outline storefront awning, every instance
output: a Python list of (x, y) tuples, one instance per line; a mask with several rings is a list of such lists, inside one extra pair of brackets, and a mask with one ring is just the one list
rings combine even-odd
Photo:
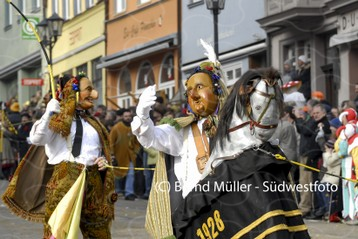
[(331, 37), (329, 41), (329, 47), (331, 47), (339, 45), (346, 43), (352, 42), (358, 40), (358, 31), (353, 31), (355, 32), (351, 32), (342, 34), (336, 34)]
[(41, 51), (39, 50), (37, 51), (32, 53), (2, 68), (0, 68), (0, 80), (8, 75), (13, 74), (16, 72), (20, 69), (25, 68), (33, 63), (41, 60)]
[(164, 49), (168, 49), (170, 46), (169, 42), (163, 42), (165, 43), (158, 44), (138, 51), (132, 52), (125, 54), (125, 53), (121, 56), (113, 59), (113, 60), (106, 61), (98, 65), (97, 68), (98, 69), (114, 66), (122, 63), (126, 61), (132, 60), (139, 57), (143, 57), (144, 56)]

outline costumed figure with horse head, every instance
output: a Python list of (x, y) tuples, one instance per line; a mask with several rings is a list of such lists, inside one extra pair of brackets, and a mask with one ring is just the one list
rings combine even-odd
[[(221, 111), (217, 133), (211, 141), (211, 156), (202, 175), (202, 179), (187, 196), (173, 214), (173, 224), (177, 238), (284, 238), (310, 238), (306, 226), (303, 221), (301, 212), (298, 208), (291, 189), (286, 188), (290, 184), (288, 176), (291, 165), (286, 161), (283, 153), (277, 146), (271, 145), (268, 141), (274, 132), (282, 113), (283, 99), (280, 87), (281, 77), (277, 70), (270, 68), (248, 70), (234, 85)], [(279, 185), (284, 187), (284, 190), (278, 189)]]
[[(140, 96), (136, 111), (137, 115), (133, 120), (131, 125), (133, 134), (137, 136), (139, 142), (146, 148), (152, 148), (166, 154), (161, 154), (157, 162), (147, 209), (146, 222), (146, 229), (153, 238), (167, 238), (173, 234), (171, 214), (199, 181), (209, 157), (210, 153), (209, 143), (216, 131), (218, 120), (217, 116), (220, 111), (228, 93), (222, 79), (223, 75), (220, 64), (216, 59), (215, 53), (210, 45), (203, 41), (202, 44), (207, 51), (208, 61), (203, 62), (197, 67), (194, 70), (185, 83), (186, 89), (185, 95), (188, 103), (188, 116), (174, 119), (164, 119), (160, 125), (154, 126), (149, 114), (151, 108), (155, 103), (156, 86), (149, 86)], [(171, 185), (165, 188), (159, 186), (167, 185), (168, 181)]]

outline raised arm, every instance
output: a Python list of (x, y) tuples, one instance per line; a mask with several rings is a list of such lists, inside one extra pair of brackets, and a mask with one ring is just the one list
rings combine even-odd
[(54, 113), (59, 113), (60, 111), (60, 106), (59, 102), (55, 99), (51, 99), (47, 105), (46, 110), (42, 117), (37, 121), (34, 124), (30, 132), (30, 140), (32, 144), (37, 145), (44, 145), (49, 142), (50, 142), (54, 134), (55, 133), (48, 128), (51, 116)]
[(140, 97), (139, 100), (136, 111), (137, 116), (135, 116), (131, 124), (133, 134), (137, 136), (138, 141), (146, 148), (152, 147), (157, 150), (161, 151), (174, 156), (178, 156), (182, 148), (183, 140), (182, 130), (178, 131), (173, 127), (169, 125), (165, 125), (155, 126), (149, 115), (151, 108), (155, 103), (156, 96), (155, 85), (147, 87)]

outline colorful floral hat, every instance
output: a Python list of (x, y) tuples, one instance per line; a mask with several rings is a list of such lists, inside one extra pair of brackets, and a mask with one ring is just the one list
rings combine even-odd
[[(219, 61), (217, 60), (216, 55), (212, 46), (204, 41), (205, 40), (200, 39), (200, 41), (202, 45), (206, 51), (204, 54), (207, 56), (209, 61), (207, 61), (200, 63), (200, 65), (195, 68), (193, 72), (188, 78), (185, 84), (186, 85), (189, 78), (194, 74), (202, 72), (208, 74), (212, 80), (213, 85), (215, 92), (214, 92), (217, 96), (218, 94), (219, 102), (219, 106), (223, 105), (228, 95), (228, 91), (223, 79), (224, 79), (224, 74), (221, 69), (221, 65)], [(184, 94), (187, 99), (188, 96), (186, 91)]]

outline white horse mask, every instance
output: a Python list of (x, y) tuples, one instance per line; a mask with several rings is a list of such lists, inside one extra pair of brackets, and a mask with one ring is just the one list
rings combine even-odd
[(217, 134), (211, 142), (212, 153), (201, 178), (205, 178), (211, 171), (225, 160), (235, 159), (239, 155), (245, 150), (250, 148), (257, 147), (270, 139), (274, 132), (279, 121), (282, 110), (282, 105), (283, 99), (279, 84), (280, 76), (278, 72), (271, 68), (263, 68), (265, 69), (251, 70), (246, 72), (234, 86), (221, 112)]

